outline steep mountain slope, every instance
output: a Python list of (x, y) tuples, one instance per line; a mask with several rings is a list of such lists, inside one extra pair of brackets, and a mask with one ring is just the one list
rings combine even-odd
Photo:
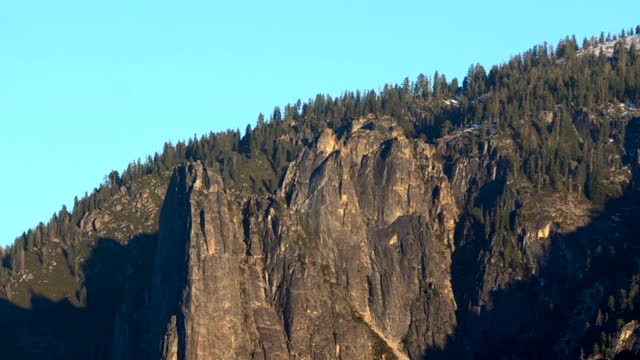
[(100, 188), (23, 236), (3, 254), (0, 275), (0, 345), (8, 358), (222, 359), (541, 358), (612, 357), (625, 350), (637, 352), (640, 347), (640, 285), (637, 179), (640, 161), (640, 113), (634, 105), (640, 98), (640, 64), (632, 41), (623, 40), (610, 55), (576, 50), (577, 44), (565, 38), (554, 53), (541, 45), (486, 74), (480, 65), (472, 66), (461, 87), (436, 75), (431, 83), (424, 77), (376, 93), (343, 95), (287, 106), (283, 117), (278, 107), (267, 123), (263, 118), (243, 136), (231, 131), (171, 146), (145, 163), (132, 164), (124, 174), (112, 173)]
[[(163, 264), (153, 272), (150, 319), (161, 321), (153, 326), (152, 340), (163, 339), (163, 350), (193, 358), (203, 356), (211, 358), (277, 357), (350, 358), (371, 358), (388, 346), (398, 357), (405, 357), (402, 341), (415, 342), (414, 355), (419, 355), (427, 345), (444, 345), (455, 324), (455, 306), (449, 273), (454, 227), (455, 207), (440, 165), (432, 159), (435, 150), (428, 145), (409, 141), (403, 136), (391, 138), (372, 131), (356, 131), (343, 145), (328, 128), (313, 147), (304, 151), (289, 169), (279, 197), (261, 200), (249, 199), (244, 211), (229, 193), (217, 172), (195, 164), (178, 170), (171, 182), (187, 209), (183, 229), (166, 236), (161, 222), (156, 263)], [(184, 275), (178, 289), (165, 287), (167, 278), (176, 273)], [(176, 255), (186, 250), (176, 248), (181, 235), (187, 252), (179, 262)], [(431, 324), (429, 333), (423, 332), (425, 324)], [(178, 269), (167, 266), (178, 261)], [(148, 349), (159, 348), (152, 341)], [(171, 220), (183, 216), (171, 214)], [(168, 335), (161, 335), (169, 325)]]

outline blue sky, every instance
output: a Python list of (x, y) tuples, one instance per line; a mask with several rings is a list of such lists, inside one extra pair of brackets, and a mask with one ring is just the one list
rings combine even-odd
[(0, 178), (0, 245), (6, 245), (26, 229), (46, 220), (64, 204), (72, 204), (74, 195), (80, 195), (98, 185), (111, 169), (122, 171), (130, 161), (160, 150), (166, 140), (174, 142), (199, 134), (231, 128), (242, 129), (257, 118), (258, 112), (270, 113), (274, 106), (309, 98), (318, 93), (338, 94), (343, 90), (378, 88), (389, 82), (399, 82), (408, 75), (413, 80), (420, 72), (430, 75), (436, 70), (462, 79), (470, 64), (478, 62), (488, 67), (545, 40), (553, 44), (566, 35), (575, 34), (580, 42), (584, 35), (612, 32), (638, 25), (638, 0), (625, 0), (608, 3), (592, 1), (405, 1), (179, 1), (21, 1), (0, 2), (0, 158), (3, 174)]

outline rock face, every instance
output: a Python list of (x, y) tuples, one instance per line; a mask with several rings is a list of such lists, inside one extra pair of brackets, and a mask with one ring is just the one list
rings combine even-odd
[(428, 348), (444, 346), (456, 327), (456, 306), (450, 275), (457, 210), (447, 179), (431, 145), (408, 140), (396, 131), (358, 130), (348, 139), (337, 139), (331, 130), (325, 130), (316, 145), (307, 149), (290, 166), (278, 195), (267, 197), (233, 195), (215, 171), (196, 163), (175, 170), (160, 218), (160, 232), (149, 294), (146, 336), (147, 358), (180, 359), (323, 359), (420, 358)]
[[(581, 284), (584, 268), (606, 233), (614, 247), (623, 245), (626, 235), (611, 230), (633, 218), (634, 210), (592, 221), (591, 206), (576, 195), (549, 194), (532, 196), (533, 190), (509, 177), (502, 143), (465, 145), (471, 132), (450, 135), (436, 146), (407, 138), (393, 120), (358, 126), (339, 136), (327, 128), (290, 163), (276, 193), (241, 194), (216, 171), (197, 162), (175, 168), (160, 212), (158, 240), (147, 287), (127, 286), (117, 314), (113, 354), (120, 359), (398, 359), (489, 357), (508, 354), (518, 357), (567, 357), (576, 354), (587, 331), (583, 325), (595, 316), (604, 296), (603, 279)], [(548, 323), (565, 313), (572, 313), (549, 327)], [(574, 295), (568, 282), (583, 289)]]
[[(500, 137), (479, 141), (480, 129), (474, 126), (453, 131), (433, 144), (407, 137), (394, 119), (366, 117), (354, 122), (350, 129), (323, 129), (316, 138), (305, 138), (294, 160), (289, 159), (278, 184), (265, 191), (241, 191), (243, 184), (197, 161), (185, 164), (136, 192), (117, 191), (109, 204), (76, 219), (81, 234), (92, 234), (84, 252), (72, 253), (68, 239), (52, 239), (40, 253), (42, 259), (29, 255), (2, 291), (14, 297), (28, 299), (30, 289), (48, 289), (48, 279), (67, 279), (67, 293), (74, 293), (73, 283), (84, 284), (75, 293), (80, 306), (34, 299), (32, 311), (0, 301), (0, 318), (20, 326), (0, 339), (8, 354), (30, 354), (31, 358), (169, 359), (372, 359), (575, 358), (586, 349), (586, 355), (610, 356), (627, 351), (638, 352), (638, 325), (633, 308), (638, 308), (640, 277), (635, 275), (640, 251), (637, 241), (640, 204), (632, 191), (605, 210), (576, 192), (541, 190), (509, 169), (514, 142)], [(624, 163), (615, 156), (614, 167), (629, 164), (626, 173), (637, 174), (640, 121), (629, 121)], [(633, 176), (619, 183), (634, 189)], [(74, 272), (60, 277), (64, 265)], [(62, 291), (59, 280), (52, 289)]]

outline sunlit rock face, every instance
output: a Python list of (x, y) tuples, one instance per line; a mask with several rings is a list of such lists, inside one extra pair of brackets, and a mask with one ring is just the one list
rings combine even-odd
[(307, 149), (291, 164), (277, 196), (263, 197), (233, 195), (216, 172), (197, 163), (176, 169), (168, 189), (160, 220), (159, 239), (149, 295), (147, 340), (150, 358), (162, 357), (167, 359), (314, 358), (370, 359), (377, 356), (418, 357), (429, 347), (444, 346), (456, 325), (456, 305), (452, 288), (450, 271), (457, 211), (447, 178), (430, 145), (409, 140), (398, 131), (359, 130), (346, 139), (338, 139), (330, 129), (325, 131), (314, 146)]

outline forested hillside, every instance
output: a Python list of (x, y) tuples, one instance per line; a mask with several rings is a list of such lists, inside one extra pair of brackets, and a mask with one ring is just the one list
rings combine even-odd
[[(6, 353), (31, 359), (49, 354), (61, 358), (171, 358), (172, 351), (190, 359), (189, 331), (180, 330), (180, 317), (172, 314), (167, 288), (159, 288), (158, 277), (171, 278), (164, 264), (190, 275), (202, 263), (213, 260), (191, 252), (202, 235), (210, 258), (224, 257), (225, 265), (218, 265), (241, 285), (240, 298), (253, 299), (263, 286), (269, 326), (282, 328), (278, 336), (266, 337), (258, 319), (244, 346), (234, 345), (231, 358), (338, 358), (370, 349), (362, 358), (480, 357), (514, 358), (611, 358), (624, 351), (640, 351), (640, 239), (637, 177), (640, 161), (640, 26), (634, 29), (578, 41), (570, 36), (553, 46), (544, 43), (491, 68), (473, 64), (462, 81), (437, 72), (376, 90), (345, 92), (338, 96), (322, 95), (274, 109), (268, 116), (259, 113), (255, 127), (205, 135), (163, 147), (163, 151), (131, 164), (122, 174), (112, 171), (98, 188), (18, 237), (13, 245), (0, 251), (0, 343)], [(308, 326), (334, 326), (335, 341), (299, 338), (304, 330), (293, 320), (308, 317), (296, 309), (304, 303), (304, 309), (332, 310), (332, 319), (308, 320)], [(331, 306), (296, 299), (289, 290), (310, 283), (335, 295)], [(370, 248), (354, 266), (342, 261), (359, 246)], [(193, 282), (175, 279), (176, 292), (199, 294)], [(174, 325), (154, 324), (158, 309)], [(177, 301), (186, 320), (192, 303)], [(225, 298), (227, 288), (200, 294)], [(324, 212), (326, 206), (342, 215), (341, 221)], [(369, 343), (358, 343), (356, 334), (369, 334)], [(320, 274), (295, 278), (293, 270)], [(174, 245), (183, 234), (190, 234), (184, 245)], [(257, 311), (248, 305), (236, 311), (245, 313)], [(169, 248), (175, 247), (177, 260), (171, 260)], [(355, 343), (339, 345), (341, 336)], [(361, 245), (345, 245), (353, 237)], [(335, 325), (339, 319), (354, 325)], [(347, 209), (349, 201), (359, 209)]]

